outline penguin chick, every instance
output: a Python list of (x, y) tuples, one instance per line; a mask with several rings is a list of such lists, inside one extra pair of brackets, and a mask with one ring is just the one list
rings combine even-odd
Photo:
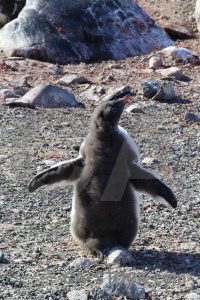
[(145, 192), (155, 197), (159, 196), (174, 208), (178, 205), (175, 196), (168, 186), (159, 179), (151, 172), (141, 167), (139, 163), (139, 153), (136, 144), (126, 131), (121, 128), (118, 124), (125, 105), (129, 98), (129, 95), (124, 98), (116, 101), (110, 101), (101, 103), (94, 111), (91, 118), (90, 130), (83, 143), (80, 148), (79, 156), (75, 159), (56, 164), (49, 169), (39, 174), (30, 182), (29, 191), (32, 192), (39, 188), (46, 188), (57, 185), (74, 185), (74, 191), (72, 205), (70, 229), (73, 237), (81, 246), (88, 249), (93, 253), (108, 256), (108, 263), (114, 263), (126, 265), (132, 263), (133, 259), (127, 250), (137, 235), (139, 224), (140, 211), (139, 206), (139, 197), (138, 192)]

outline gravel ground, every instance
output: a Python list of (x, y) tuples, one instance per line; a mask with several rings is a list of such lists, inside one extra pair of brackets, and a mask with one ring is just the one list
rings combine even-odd
[[(199, 185), (200, 175), (199, 165), (200, 159), (199, 153), (200, 139), (199, 122), (186, 122), (184, 116), (187, 111), (200, 115), (200, 66), (182, 65), (183, 74), (191, 80), (184, 81), (172, 81), (177, 97), (174, 101), (161, 101), (145, 100), (142, 95), (140, 83), (146, 80), (160, 80), (161, 76), (155, 73), (147, 74), (137, 70), (147, 67), (147, 56), (131, 58), (115, 62), (111, 61), (94, 64), (87, 64), (56, 66), (31, 60), (6, 60), (2, 65), (0, 86), (1, 90), (22, 87), (28, 90), (40, 84), (53, 84), (63, 87), (58, 80), (65, 74), (84, 74), (92, 83), (71, 85), (66, 88), (75, 94), (78, 101), (84, 104), (86, 108), (46, 109), (10, 108), (4, 105), (4, 98), (0, 102), (0, 145), (1, 149), (0, 160), (0, 299), (68, 299), (67, 293), (74, 289), (83, 289), (88, 292), (95, 288), (99, 291), (103, 275), (108, 272), (114, 272), (117, 277), (124, 276), (128, 282), (135, 282), (143, 285), (152, 300), (193, 299), (186, 295), (193, 293), (200, 295), (199, 217), (200, 191)], [(55, 190), (46, 193), (39, 191), (29, 195), (27, 188), (30, 179), (37, 173), (47, 167), (43, 160), (53, 160), (58, 161), (78, 156), (74, 146), (80, 145), (87, 133), (92, 109), (98, 104), (93, 100), (87, 100), (84, 92), (96, 87), (106, 91), (111, 87), (115, 88), (124, 85), (130, 86), (133, 96), (131, 102), (143, 109), (144, 113), (132, 113), (124, 112), (120, 125), (124, 127), (137, 143), (141, 154), (141, 160), (148, 157), (157, 159), (146, 167), (158, 174), (174, 191), (178, 200), (178, 208), (174, 210), (159, 204), (148, 196), (141, 196), (141, 220), (138, 238), (129, 249), (135, 260), (134, 267), (111, 268), (75, 245), (69, 232), (69, 226), (72, 192), (72, 188)], [(165, 4), (172, 8), (175, 3), (181, 16), (195, 5), (193, 1), (164, 1), (160, 1), (156, 16), (158, 20), (163, 12), (160, 8)], [(195, 50), (200, 56), (200, 43), (198, 38), (186, 41), (180, 41), (176, 44)], [(87, 257), (93, 264), (87, 267), (70, 264), (80, 257)], [(143, 7), (147, 6), (146, 1), (137, 1)], [(192, 14), (187, 13), (188, 20), (192, 23)], [(153, 16), (153, 10), (148, 9), (149, 14)], [(113, 297), (113, 299), (126, 299), (122, 297)], [(156, 5), (155, 1), (151, 1), (152, 7)], [(166, 60), (165, 65), (173, 63)], [(60, 69), (61, 75), (55, 75)], [(179, 11), (179, 3), (183, 4)], [(99, 299), (107, 299), (105, 295)]]

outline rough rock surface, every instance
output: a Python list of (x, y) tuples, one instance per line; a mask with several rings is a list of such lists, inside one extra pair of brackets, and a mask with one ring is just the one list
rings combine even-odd
[(0, 32), (0, 48), (4, 55), (9, 56), (22, 56), (32, 58), (63, 64), (68, 62), (95, 61), (111, 59), (120, 59), (132, 56), (141, 55), (148, 53), (154, 49), (160, 49), (174, 44), (144, 11), (132, 0), (94, 0), (81, 0), (77, 1), (65, 0), (27, 0), (26, 5), (17, 18), (3, 27)]

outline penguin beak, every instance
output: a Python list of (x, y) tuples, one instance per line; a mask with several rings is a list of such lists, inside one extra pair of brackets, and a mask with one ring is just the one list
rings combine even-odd
[(121, 104), (124, 105), (126, 104), (131, 97), (132, 96), (127, 95), (129, 96), (124, 97), (122, 100)]

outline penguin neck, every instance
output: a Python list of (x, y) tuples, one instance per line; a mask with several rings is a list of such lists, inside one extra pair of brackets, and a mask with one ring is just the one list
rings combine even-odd
[(118, 125), (112, 126), (97, 127), (92, 125), (90, 128), (90, 133), (93, 133), (91, 134), (100, 137), (98, 138), (103, 138), (104, 136), (106, 137), (108, 136), (116, 133), (119, 132), (119, 128)]

